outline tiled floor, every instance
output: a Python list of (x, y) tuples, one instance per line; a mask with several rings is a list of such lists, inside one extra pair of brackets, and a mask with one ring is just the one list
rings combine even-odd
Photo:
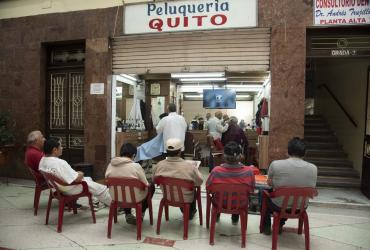
[[(83, 249), (170, 249), (168, 247), (143, 243), (146, 237), (174, 240), (174, 249), (189, 249), (193, 250), (202, 249), (231, 249), (240, 248), (240, 225), (236, 226), (231, 225), (230, 215), (222, 215), (220, 221), (216, 226), (215, 246), (209, 246), (209, 232), (204, 225), (200, 227), (197, 215), (190, 223), (188, 240), (182, 240), (183, 227), (182, 214), (178, 209), (170, 208), (170, 222), (162, 221), (161, 234), (156, 236), (155, 230), (160, 194), (156, 193), (153, 199), (154, 217), (154, 225), (150, 227), (148, 213), (144, 220), (142, 241), (136, 241), (136, 227), (126, 224), (123, 216), (119, 216), (118, 223), (113, 226), (112, 239), (106, 238), (107, 228), (108, 208), (103, 208), (96, 213), (97, 223), (93, 225), (89, 209), (80, 209), (77, 215), (65, 211), (62, 234), (56, 232), (57, 209), (55, 203), (50, 215), (50, 225), (44, 225), (45, 219), (45, 211), (47, 200), (47, 191), (42, 194), (38, 216), (33, 216), (32, 206), (34, 189), (29, 187), (33, 183), (26, 180), (17, 180), (11, 179), (8, 187), (5, 183), (0, 183), (0, 248), (23, 249), (68, 249), (72, 250)], [(346, 208), (340, 208), (340, 203), (337, 203), (337, 207), (309, 206), (311, 249), (332, 249), (341, 250), (370, 249), (370, 206), (366, 209)], [(271, 249), (271, 236), (266, 236), (258, 232), (259, 215), (250, 214), (248, 218), (247, 241), (247, 249)], [(297, 226), (297, 221), (287, 221), (286, 232), (279, 236), (278, 249), (304, 249), (304, 236), (292, 233), (292, 228)], [(324, 189), (318, 192), (324, 193), (322, 201), (326, 200), (333, 203), (341, 199), (337, 194), (342, 193), (336, 190), (332, 191)], [(369, 205), (369, 199), (359, 196), (350, 196), (352, 201), (361, 202)], [(205, 220), (205, 200), (203, 199), (203, 217)], [(330, 191), (334, 196), (337, 198), (330, 198)], [(82, 205), (87, 201), (81, 201)]]

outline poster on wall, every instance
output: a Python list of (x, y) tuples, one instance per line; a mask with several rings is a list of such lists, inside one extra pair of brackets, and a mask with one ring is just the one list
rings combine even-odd
[(140, 4), (124, 5), (124, 34), (153, 33), (184, 31), (234, 28), (253, 27), (257, 27), (257, 0), (192, 0), (187, 1), (165, 1), (151, 2)]
[(320, 26), (321, 25), (327, 26), (338, 25), (355, 25), (370, 24), (370, 0), (314, 0), (314, 9), (313, 13), (314, 17), (314, 25)]

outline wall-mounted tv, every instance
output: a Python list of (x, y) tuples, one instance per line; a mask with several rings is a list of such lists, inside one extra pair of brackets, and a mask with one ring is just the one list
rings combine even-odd
[(236, 109), (236, 91), (231, 89), (204, 89), (203, 92), (203, 108), (212, 109)]

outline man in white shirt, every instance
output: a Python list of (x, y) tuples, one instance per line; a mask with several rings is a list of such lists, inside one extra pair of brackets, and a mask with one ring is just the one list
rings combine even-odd
[[(52, 174), (68, 184), (75, 182), (85, 181), (87, 184), (90, 192), (100, 201), (109, 206), (112, 200), (107, 187), (98, 183), (94, 182), (90, 177), (84, 177), (84, 173), (80, 171), (76, 172), (66, 161), (59, 158), (58, 157), (62, 155), (63, 148), (61, 144), (61, 140), (58, 138), (51, 138), (46, 140), (44, 144), (44, 150), (45, 156), (41, 160), (39, 164), (39, 170)], [(81, 193), (82, 189), (82, 185), (77, 185), (73, 186), (60, 186), (60, 190), (65, 194), (70, 195)]]
[(228, 128), (228, 123), (226, 123), (224, 127), (222, 124), (222, 112), (220, 111), (216, 111), (215, 114), (215, 116), (209, 119), (207, 123), (208, 131), (209, 134), (212, 135), (215, 145), (218, 150), (223, 150), (223, 147), (221, 141), (222, 133), (224, 133)]
[[(168, 105), (168, 107), (169, 115), (161, 119), (156, 128), (157, 134), (159, 134), (163, 133), (163, 142), (165, 142), (169, 139), (172, 138), (176, 138), (180, 140), (181, 140), (183, 146), (184, 144), (185, 139), (185, 135), (187, 128), (187, 124), (183, 116), (177, 114), (176, 111), (176, 105), (172, 103)], [(184, 147), (182, 147), (181, 151), (184, 151)]]

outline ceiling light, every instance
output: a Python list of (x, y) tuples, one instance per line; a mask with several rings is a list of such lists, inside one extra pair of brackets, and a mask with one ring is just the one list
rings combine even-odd
[(208, 81), (224, 81), (227, 79), (224, 77), (220, 78), (216, 78), (214, 77), (212, 78), (180, 78), (180, 81), (183, 82), (193, 82)]
[(236, 98), (248, 98), (252, 96), (248, 95), (238, 95), (237, 93)]
[(173, 73), (171, 74), (171, 78), (196, 78), (213, 77), (224, 77), (225, 75), (225, 73), (223, 72), (210, 72), (206, 73)]
[(201, 95), (185, 95), (186, 98), (202, 98), (203, 97), (202, 93)]

